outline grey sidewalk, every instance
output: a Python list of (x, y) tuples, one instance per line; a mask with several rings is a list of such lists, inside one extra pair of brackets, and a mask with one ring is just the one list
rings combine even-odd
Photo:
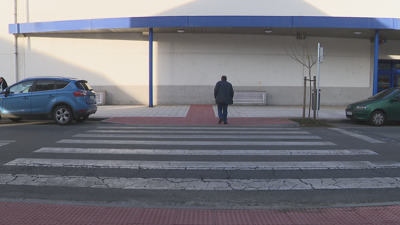
[[(186, 117), (191, 105), (166, 105), (151, 107), (144, 105), (106, 105), (104, 106), (98, 106), (98, 110), (96, 114), (90, 116), (93, 118), (101, 118), (124, 117)], [(256, 117), (273, 118), (300, 118), (303, 114), (303, 106), (239, 106), (233, 105), (228, 107), (228, 117), (235, 118), (252, 118)], [(318, 113), (318, 119), (346, 119), (345, 112), (345, 106), (322, 106)], [(215, 104), (213, 107), (215, 117), (217, 117), (217, 108)], [(308, 107), (306, 110), (306, 116), (308, 116)], [(311, 117), (313, 117), (313, 111), (311, 111)]]

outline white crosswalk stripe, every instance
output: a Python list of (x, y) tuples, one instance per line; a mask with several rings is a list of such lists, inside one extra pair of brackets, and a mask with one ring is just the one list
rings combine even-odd
[(68, 139), (64, 139), (57, 142), (58, 143), (81, 144), (106, 144), (113, 145), (117, 144), (130, 145), (209, 145), (213, 146), (222, 145), (224, 146), (229, 145), (237, 146), (241, 145), (250, 146), (269, 146), (274, 145), (281, 146), (296, 145), (294, 146), (306, 145), (310, 145), (314, 146), (319, 145), (336, 145), (331, 142), (290, 142), (284, 141), (286, 142), (267, 141), (263, 142), (255, 141), (228, 141), (224, 140), (218, 141), (158, 141), (122, 140), (86, 140)]
[(173, 134), (183, 134), (181, 133), (190, 134), (217, 134), (221, 135), (232, 134), (237, 134), (252, 135), (257, 134), (261, 135), (270, 134), (310, 134), (309, 132), (305, 131), (288, 130), (280, 131), (282, 130), (277, 130), (247, 131), (237, 130), (239, 131), (234, 131), (224, 130), (222, 134), (220, 130), (206, 130), (208, 131), (200, 130), (186, 130), (182, 131), (178, 130), (90, 130), (86, 132), (93, 133), (131, 133), (152, 134), (164, 133)]
[[(400, 163), (393, 161), (370, 161), (366, 160), (354, 161), (354, 156), (372, 157), (379, 156), (377, 152), (367, 149), (339, 149), (335, 143), (327, 141), (321, 141), (321, 137), (309, 133), (298, 128), (258, 127), (220, 127), (154, 126), (100, 126), (95, 130), (89, 130), (82, 134), (74, 134), (71, 139), (63, 139), (55, 143), (55, 147), (44, 147), (33, 151), (41, 156), (36, 158), (18, 158), (5, 164), (5, 166), (58, 168), (62, 167), (71, 168), (116, 169), (133, 170), (194, 171), (319, 171), (393, 169), (400, 169)], [(400, 188), (400, 178), (382, 177), (317, 178), (291, 179), (230, 179), (186, 178), (158, 178), (82, 176), (41, 175), (39, 174), (0, 174), (0, 185), (18, 185), (68, 187), (165, 190), (240, 190), (244, 191), (259, 190), (308, 190)], [(119, 154), (128, 157), (137, 155), (144, 156), (182, 156), (185, 160), (144, 160), (114, 160)], [(292, 156), (335, 156), (335, 160), (325, 161), (297, 161), (290, 160)], [(224, 160), (218, 159), (206, 161), (203, 156), (225, 156)], [(285, 157), (278, 161), (265, 161), (266, 156)], [(96, 155), (107, 155), (107, 160), (100, 160), (90, 159)], [(238, 160), (238, 156), (253, 157), (250, 161)], [(57, 158), (57, 154), (68, 154), (75, 157)], [(380, 143), (373, 140), (356, 136), (372, 143)], [(330, 129), (345, 134), (349, 134), (340, 130)], [(351, 160), (344, 158), (338, 159), (347, 156), (352, 156)], [(235, 162), (228, 157), (236, 157)], [(89, 145), (97, 145), (94, 147), (86, 147)]]
[(389, 168), (396, 169), (400, 168), (400, 163), (396, 162), (385, 162), (381, 163), (364, 161), (312, 161), (290, 162), (253, 162), (207, 161), (140, 161), (118, 160), (90, 160), (68, 159), (47, 159), (25, 158), (20, 158), (5, 164), (5, 165), (39, 167), (73, 167), (96, 168), (109, 168), (132, 169), (150, 169), (173, 170), (310, 170), (333, 169), (385, 169)]
[(3, 146), (7, 145), (13, 142), (17, 142), (14, 140), (0, 140), (0, 147)]
[(286, 128), (256, 127), (247, 128), (245, 127), (227, 127), (229, 128), (219, 126), (219, 127), (199, 127), (177, 126), (157, 126), (149, 127), (145, 126), (141, 127), (137, 126), (101, 126), (97, 128), (100, 129), (108, 129), (129, 130), (186, 130), (184, 131), (193, 130), (197, 130), (195, 131), (204, 130), (208, 130), (206, 131), (214, 130), (233, 131), (243, 130), (262, 131), (296, 131), (301, 130), (298, 128)]
[(339, 150), (201, 150), (185, 149), (187, 150), (179, 149), (126, 149), (104, 148), (51, 148), (45, 147), (35, 151), (35, 152), (40, 153), (58, 153), (87, 154), (123, 154), (134, 155), (138, 154), (149, 155), (272, 155), (280, 156), (301, 155), (377, 155), (377, 153), (368, 149), (361, 149)]
[[(221, 136), (213, 134), (214, 135), (191, 135), (187, 134), (183, 136), (181, 135), (167, 135), (169, 134), (161, 135), (136, 134), (79, 134), (72, 136), (74, 137), (97, 138), (137, 138), (168, 139), (177, 139), (175, 138), (184, 139), (221, 139)], [(229, 139), (267, 139), (322, 139), (318, 136), (304, 135), (288, 135), (284, 136), (272, 135), (253, 135), (249, 136), (237, 135), (230, 135), (222, 137), (226, 140)]]
[(388, 177), (358, 178), (342, 178), (334, 179), (330, 178), (310, 179), (211, 179), (177, 178), (170, 178), (166, 179), (162, 178), (132, 178), (110, 177), (67, 176), (45, 175), (15, 174), (0, 174), (0, 185), (20, 185), (58, 187), (75, 187), (120, 189), (153, 190), (191, 190), (208, 191), (212, 190), (263, 191), (294, 190), (327, 190), (350, 189), (368, 189), (391, 188), (400, 188), (400, 177), (396, 177), (392, 178)]
[(347, 131), (342, 129), (336, 128), (329, 128), (332, 130), (337, 131), (350, 136), (366, 141), (370, 143), (387, 143), (383, 141), (382, 141), (362, 135)]

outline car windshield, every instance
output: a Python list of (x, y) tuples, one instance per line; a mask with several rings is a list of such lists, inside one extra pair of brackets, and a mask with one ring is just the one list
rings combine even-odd
[(392, 95), (394, 93), (398, 92), (400, 89), (389, 89), (385, 90), (381, 92), (380, 92), (373, 96), (367, 99), (377, 99), (375, 100), (385, 99)]

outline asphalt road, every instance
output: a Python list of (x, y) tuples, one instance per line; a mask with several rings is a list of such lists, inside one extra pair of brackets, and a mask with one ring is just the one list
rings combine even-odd
[(70, 202), (152, 207), (227, 208), (285, 208), (383, 204), (400, 201), (400, 169), (400, 125), (394, 124), (381, 127), (372, 127), (366, 124), (344, 123), (334, 123), (332, 128), (242, 127), (226, 126), (222, 127), (173, 127), (129, 126), (100, 123), (94, 119), (83, 123), (74, 123), (68, 126), (59, 126), (50, 121), (12, 123), (7, 121), (0, 121), (0, 188), (1, 198), (10, 200)]

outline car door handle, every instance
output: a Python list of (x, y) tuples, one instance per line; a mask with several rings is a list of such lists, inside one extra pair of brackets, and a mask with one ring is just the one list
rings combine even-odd
[(53, 98), (55, 96), (53, 95), (49, 95), (48, 98)]
[(23, 97), (24, 100), (29, 99), (29, 97)]

